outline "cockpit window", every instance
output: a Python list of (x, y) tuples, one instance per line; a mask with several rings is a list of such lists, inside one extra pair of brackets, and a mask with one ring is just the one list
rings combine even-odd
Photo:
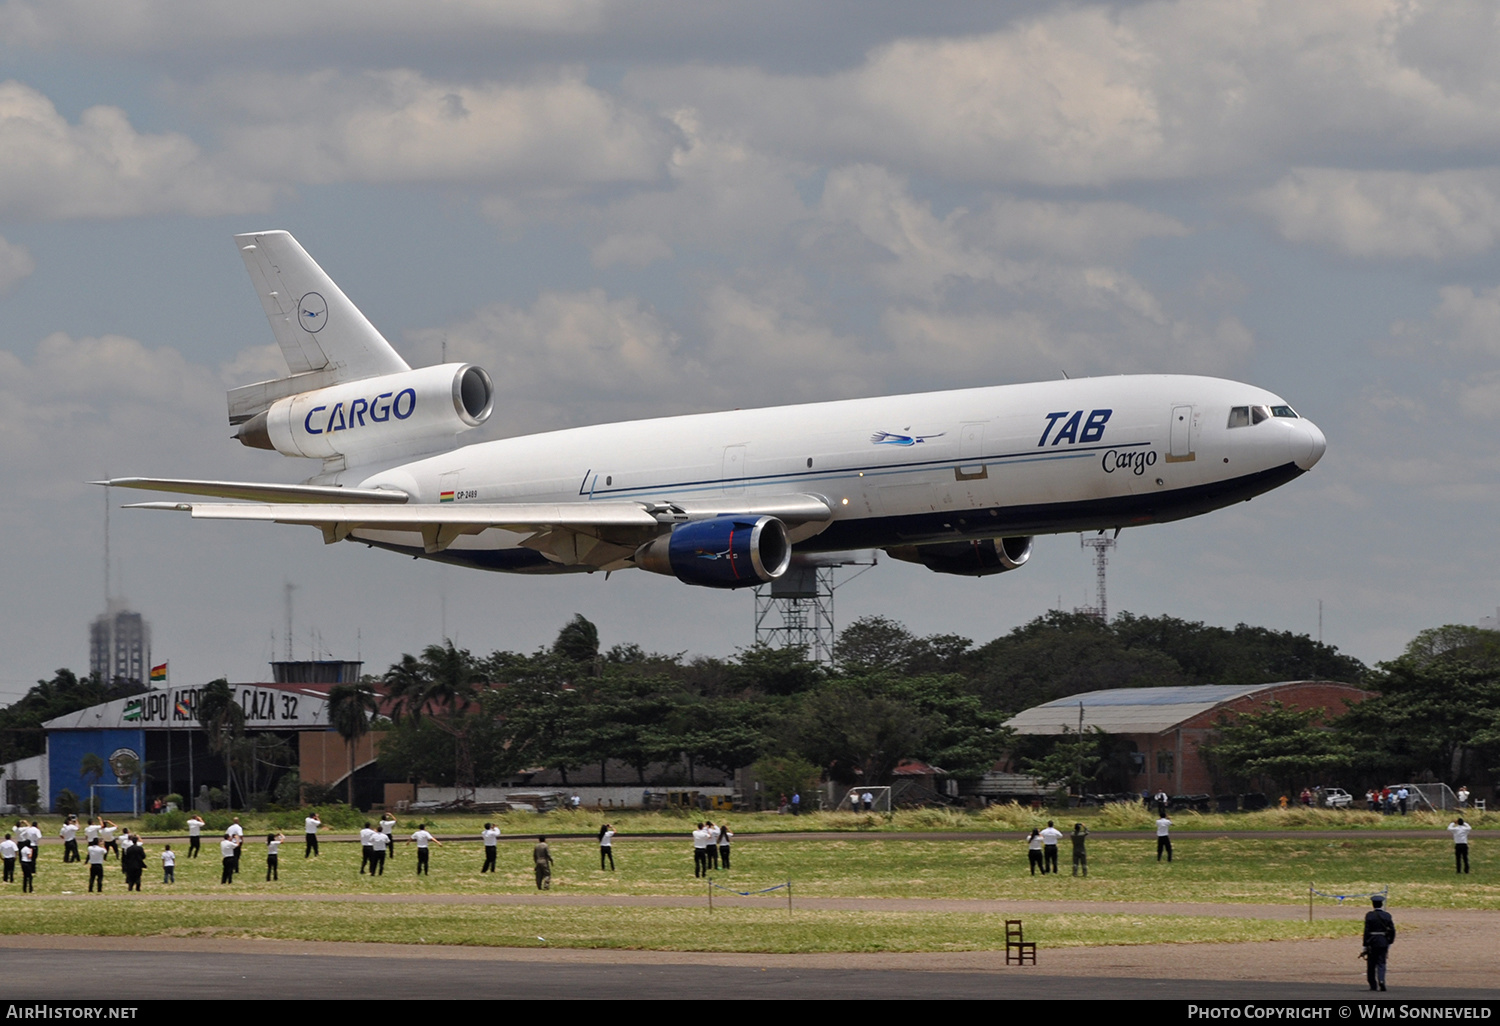
[(1234, 428), (1248, 426), (1250, 422), (1249, 415), (1249, 407), (1245, 406), (1231, 408), (1228, 421), (1228, 428)]
[(1269, 407), (1258, 405), (1251, 407), (1251, 418), (1253, 424), (1258, 424), (1271, 417)]
[(1271, 412), (1273, 416), (1281, 418), (1298, 418), (1298, 414), (1290, 407), (1285, 405), (1271, 406)]

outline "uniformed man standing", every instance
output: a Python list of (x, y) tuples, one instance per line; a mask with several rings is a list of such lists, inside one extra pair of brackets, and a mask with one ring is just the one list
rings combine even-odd
[(1392, 916), (1383, 908), (1384, 898), (1376, 894), (1372, 899), (1373, 908), (1365, 916), (1363, 940), (1367, 966), (1367, 980), (1371, 991), (1385, 991), (1387, 955), (1390, 944), (1394, 941), (1396, 933)]

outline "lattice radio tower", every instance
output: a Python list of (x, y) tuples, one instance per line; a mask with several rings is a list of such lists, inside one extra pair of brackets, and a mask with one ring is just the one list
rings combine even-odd
[(755, 589), (755, 643), (773, 648), (802, 647), (810, 660), (823, 666), (832, 665), (836, 635), (834, 613), (834, 571), (841, 566), (864, 566), (862, 570), (845, 580), (845, 584), (874, 565), (874, 560), (868, 563), (854, 561), (832, 565), (794, 566), (780, 577)]
[(1108, 623), (1106, 576), (1106, 569), (1109, 561), (1108, 551), (1116, 546), (1117, 533), (1115, 537), (1107, 537), (1101, 533), (1093, 538), (1086, 538), (1080, 534), (1080, 547), (1094, 549), (1093, 560), (1095, 568), (1097, 592), (1097, 605), (1076, 607), (1074, 612), (1093, 616)]

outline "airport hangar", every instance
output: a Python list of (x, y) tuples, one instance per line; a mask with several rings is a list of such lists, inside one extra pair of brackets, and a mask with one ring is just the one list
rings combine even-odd
[(1214, 793), (1213, 778), (1201, 748), (1215, 733), (1218, 720), (1225, 715), (1265, 712), (1273, 701), (1294, 710), (1322, 709), (1329, 719), (1342, 715), (1353, 705), (1375, 694), (1349, 684), (1330, 681), (1297, 681), (1252, 685), (1207, 685), (1109, 689), (1073, 695), (1024, 710), (1005, 724), (1022, 735), (1057, 735), (1079, 731), (1081, 705), (1083, 730), (1095, 728), (1127, 740), (1132, 746), (1133, 791), (1174, 795)]
[[(197, 701), (203, 686), (167, 686), (80, 710), (46, 721), (47, 752), (4, 767), (6, 782), (35, 783), (36, 807), (54, 811), (57, 794), (66, 788), (85, 801), (93, 784), (103, 812), (128, 814), (149, 804), (151, 797), (171, 793), (185, 795), (190, 806), (202, 787), (225, 787), (224, 758), (210, 750), (208, 739), (197, 718)], [(286, 738), (295, 748), (290, 768), (297, 768), (304, 784), (343, 785), (349, 774), (349, 754), (343, 738), (329, 726), (326, 696), (335, 683), (359, 680), (361, 662), (299, 661), (272, 663), (274, 682), (229, 685), (245, 716), (245, 733), (269, 732)], [(356, 792), (371, 801), (382, 800), (384, 787), (375, 772), (376, 734), (366, 734), (355, 744)], [(85, 756), (99, 756), (105, 769), (96, 781), (85, 779), (82, 768)], [(145, 770), (142, 776), (132, 772), (138, 766)]]

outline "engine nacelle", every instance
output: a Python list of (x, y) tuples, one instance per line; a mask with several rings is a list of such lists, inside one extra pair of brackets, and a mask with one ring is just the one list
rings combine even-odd
[(471, 364), (447, 364), (354, 381), (288, 397), (241, 425), (236, 436), (246, 446), (276, 450), (284, 455), (317, 458), (370, 453), (393, 457), (445, 449), (458, 433), (482, 425), (493, 410), (494, 388), (486, 371)]
[(891, 547), (885, 550), (892, 558), (920, 564), (937, 573), (971, 576), (987, 576), (1017, 569), (1030, 559), (1033, 540), (1031, 536), (966, 542), (949, 542)]
[(635, 560), (642, 569), (674, 576), (686, 583), (719, 588), (734, 588), (759, 585), (781, 576), (790, 564), (791, 548), (785, 527), (780, 520), (769, 516), (725, 516), (683, 524), (642, 546), (636, 551)]

